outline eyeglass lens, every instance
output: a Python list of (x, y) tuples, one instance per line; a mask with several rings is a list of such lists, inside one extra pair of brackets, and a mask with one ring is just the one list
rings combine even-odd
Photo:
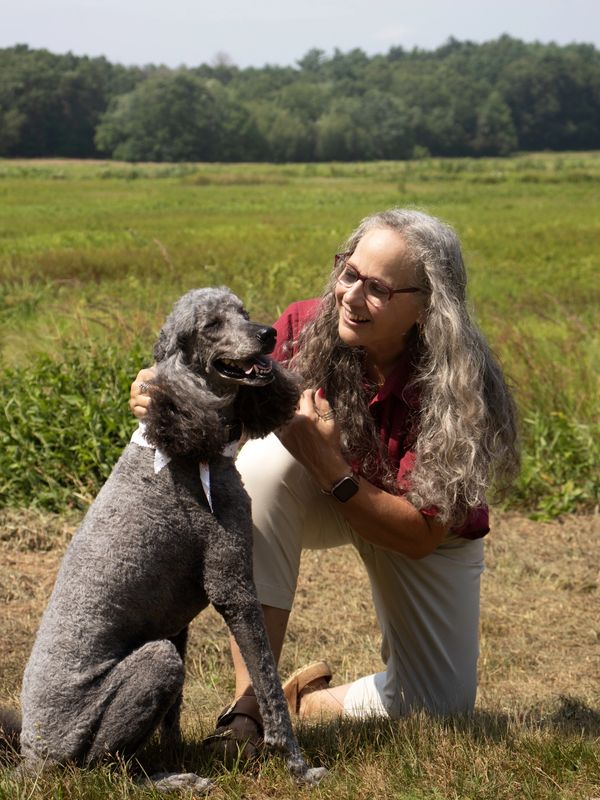
[(372, 278), (362, 278), (355, 269), (346, 265), (339, 277), (339, 281), (344, 285), (348, 287), (353, 286), (358, 280), (362, 281), (366, 297), (377, 304), (385, 304), (390, 298), (390, 291), (387, 286)]

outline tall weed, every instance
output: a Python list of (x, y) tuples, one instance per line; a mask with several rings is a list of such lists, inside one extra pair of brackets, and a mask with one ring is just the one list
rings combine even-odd
[[(61, 359), (44, 354), (34, 357), (28, 365), (7, 368), (0, 378), (0, 506), (31, 506), (58, 512), (67, 508), (85, 508), (109, 474), (135, 424), (127, 405), (130, 383), (140, 367), (149, 361), (150, 348), (138, 343), (126, 351), (108, 344), (82, 345), (65, 344)], [(519, 364), (525, 370), (515, 388), (520, 407), (523, 462), (521, 475), (504, 505), (524, 509), (536, 518), (547, 519), (568, 513), (591, 510), (599, 503), (600, 426), (589, 408), (593, 378), (582, 358), (563, 359), (562, 370), (568, 362), (571, 380), (548, 371), (548, 343), (511, 333), (512, 365)]]
[[(508, 502), (542, 518), (595, 507), (598, 502), (598, 433), (596, 367), (593, 361), (598, 352), (596, 256), (600, 242), (597, 183), (600, 179), (598, 154), (527, 154), (509, 159), (438, 159), (360, 164), (240, 164), (130, 165), (104, 162), (8, 161), (0, 162), (0, 363), (8, 367), (0, 378), (0, 502), (54, 508), (86, 504), (106, 475), (133, 425), (126, 408), (129, 381), (148, 358), (135, 343), (155, 333), (172, 300), (192, 286), (227, 284), (243, 298), (254, 319), (270, 322), (291, 302), (321, 292), (332, 255), (354, 223), (369, 212), (394, 205), (415, 205), (449, 220), (459, 230), (469, 265), (470, 293), (490, 340), (516, 385), (524, 453), (522, 474)], [(94, 345), (65, 345), (70, 341), (94, 341)]]
[(526, 510), (536, 519), (549, 519), (568, 513), (594, 510), (600, 502), (600, 426), (598, 415), (597, 327), (565, 313), (561, 315), (562, 325), (549, 331), (540, 317), (505, 327), (498, 337), (503, 362), (508, 365), (513, 377), (521, 417), (522, 469), (508, 503)]
[(130, 383), (140, 367), (149, 357), (140, 344), (124, 354), (108, 344), (84, 347), (66, 344), (60, 361), (45, 354), (36, 356), (28, 366), (7, 368), (0, 379), (0, 506), (28, 506), (60, 511), (66, 508), (85, 508), (108, 476), (134, 426), (134, 421), (127, 407)]
[(529, 510), (531, 518), (548, 520), (567, 513), (592, 510), (600, 503), (598, 472), (600, 464), (600, 430), (598, 425), (581, 423), (563, 411), (545, 411), (540, 409), (531, 411), (522, 419), (523, 457), (521, 474), (511, 498), (513, 505)]

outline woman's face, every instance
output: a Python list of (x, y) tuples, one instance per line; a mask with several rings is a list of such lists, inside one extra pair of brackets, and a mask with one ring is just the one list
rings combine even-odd
[[(360, 346), (366, 350), (369, 365), (386, 377), (391, 371), (405, 347), (407, 336), (419, 318), (423, 307), (423, 293), (394, 294), (384, 306), (378, 308), (366, 299), (362, 281), (358, 280), (349, 289), (337, 282), (335, 294), (339, 316), (338, 329), (340, 338), (350, 346)], [(354, 268), (364, 277), (377, 278), (393, 289), (398, 289), (415, 286), (415, 270), (409, 259), (405, 242), (401, 234), (389, 228), (377, 228), (369, 231), (363, 236), (347, 263)]]

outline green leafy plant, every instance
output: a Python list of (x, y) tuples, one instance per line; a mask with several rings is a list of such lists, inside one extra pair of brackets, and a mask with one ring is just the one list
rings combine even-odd
[(563, 514), (585, 509), (591, 510), (599, 503), (597, 470), (600, 463), (600, 431), (595, 426), (579, 422), (559, 410), (548, 413), (539, 410), (530, 412), (522, 421), (524, 448), (521, 475), (512, 496), (512, 501), (529, 509), (532, 517), (538, 519), (551, 519)]
[(0, 506), (24, 505), (58, 511), (70, 507), (86, 507), (110, 472), (135, 424), (127, 406), (128, 388), (140, 367), (150, 358), (140, 344), (124, 355), (111, 346), (78, 347), (66, 344), (63, 357), (60, 361), (47, 355), (37, 356), (30, 365), (5, 369), (0, 382)]
[(600, 159), (591, 153), (543, 153), (504, 159), (484, 158), (308, 164), (112, 164), (72, 162), (55, 163), (1, 162), (0, 179), (4, 191), (0, 221), (0, 364), (7, 366), (0, 378), (0, 504), (58, 509), (85, 505), (105, 479), (134, 423), (126, 408), (129, 382), (150, 356), (150, 343), (175, 298), (193, 286), (228, 285), (242, 298), (254, 319), (270, 323), (293, 301), (321, 293), (333, 254), (355, 222), (375, 209), (398, 205), (415, 205), (450, 221), (460, 234), (469, 268), (469, 293), (482, 328), (514, 383), (521, 419), (524, 470), (507, 500), (508, 506), (545, 519), (572, 512), (591, 512), (598, 505), (597, 308), (597, 253), (600, 231), (596, 185), (600, 177)]

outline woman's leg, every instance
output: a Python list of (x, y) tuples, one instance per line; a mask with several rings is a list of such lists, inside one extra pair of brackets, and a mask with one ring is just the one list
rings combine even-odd
[[(308, 717), (345, 713), (353, 716), (376, 713), (397, 717), (416, 707), (440, 713), (471, 710), (475, 699), (478, 649), (479, 586), (483, 563), (483, 541), (472, 541), (450, 536), (428, 557), (416, 561), (373, 546), (361, 539), (337, 512), (331, 500), (322, 495), (302, 466), (296, 462), (273, 434), (263, 440), (248, 443), (239, 454), (238, 467), (253, 504), (254, 540), (254, 573), (257, 590), (264, 609), (267, 631), (277, 660), (280, 654), (297, 581), (302, 547), (325, 548), (353, 542), (362, 557), (370, 578), (375, 606), (382, 633), (382, 655), (387, 670), (349, 684), (307, 694), (301, 698), (300, 713)], [(241, 656), (234, 651), (237, 695), (252, 692)]]
[(449, 537), (430, 556), (417, 561), (373, 547), (357, 538), (356, 545), (364, 561), (370, 577), (375, 605), (383, 636), (382, 655), (386, 665), (385, 671), (333, 689), (315, 692), (302, 699), (301, 714), (315, 718), (341, 713), (351, 716), (382, 715), (398, 717), (413, 709), (424, 709), (434, 713), (471, 712), (475, 701), (479, 616), (479, 583), (483, 565), (483, 542)]

